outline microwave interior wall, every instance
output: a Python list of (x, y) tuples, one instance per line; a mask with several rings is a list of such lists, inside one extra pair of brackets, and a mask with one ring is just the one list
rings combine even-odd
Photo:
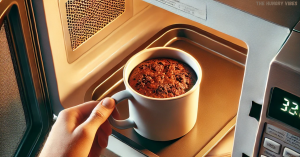
[[(65, 6), (67, 1), (56, 1), (33, 2), (33, 6), (39, 14), (35, 14), (37, 21), (38, 34), (40, 39), (41, 49), (49, 88), (53, 111), (56, 115), (64, 108), (72, 107), (83, 102), (93, 100), (92, 96), (95, 89), (118, 69), (117, 67), (125, 63), (127, 58), (133, 51), (138, 50), (141, 46), (166, 27), (177, 24), (189, 25), (207, 32), (247, 50), (247, 61), (240, 66), (246, 66), (243, 83), (243, 88), (241, 88), (241, 103), (248, 108), (252, 101), (260, 102), (263, 97), (265, 82), (264, 80), (267, 76), (268, 64), (282, 45), (289, 33), (289, 29), (284, 27), (279, 26), (214, 1), (205, 1), (207, 4), (207, 19), (190, 19), (178, 15), (140, 0), (129, 0), (125, 1), (126, 5), (124, 12), (117, 16), (105, 26), (92, 35), (73, 47), (70, 40), (70, 30), (68, 30), (68, 17), (63, 15), (62, 10)], [(248, 128), (256, 125), (256, 121), (251, 119)], [(239, 153), (244, 152), (251, 154), (247, 148), (239, 149)], [(252, 91), (259, 91), (255, 94), (251, 96)], [(249, 135), (250, 143), (254, 140)], [(46, 22), (38, 22), (43, 20), (44, 17)], [(40, 6), (44, 7), (39, 10)], [(255, 130), (255, 128), (249, 130)]]
[[(237, 39), (193, 21), (177, 15), (142, 1), (136, 0), (131, 2), (132, 15), (128, 20), (114, 30), (100, 30), (96, 35), (103, 33), (105, 31), (110, 32), (101, 40), (96, 40), (93, 36), (80, 46), (89, 46), (88, 50), (83, 52), (78, 58), (73, 61), (68, 60), (67, 48), (65, 40), (70, 40), (65, 38), (64, 34), (65, 32), (63, 24), (63, 18), (60, 13), (58, 1), (52, 2), (48, 4), (48, 2), (44, 2), (45, 8), (45, 13), (51, 50), (53, 59), (53, 63), (56, 77), (59, 99), (63, 108), (67, 108), (91, 99), (92, 92), (96, 86), (100, 84), (99, 80), (106, 74), (110, 72), (111, 69), (121, 62), (134, 50), (144, 43), (159, 31), (168, 26), (175, 24), (188, 24), (202, 29), (234, 43), (242, 47), (247, 48), (245, 43)], [(117, 22), (119, 21), (113, 21), (105, 27), (109, 28), (111, 23)], [(54, 108), (56, 115), (59, 111)], [(48, 11), (48, 7), (51, 11), (51, 15)]]

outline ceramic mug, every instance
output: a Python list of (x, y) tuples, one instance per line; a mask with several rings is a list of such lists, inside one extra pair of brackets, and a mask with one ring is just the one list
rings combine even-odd
[[(157, 141), (166, 141), (178, 138), (188, 133), (192, 129), (196, 122), (197, 118), (200, 84), (202, 76), (202, 71), (200, 66), (196, 59), (189, 54), (179, 49), (163, 47), (157, 47), (144, 50), (131, 57), (126, 64), (123, 71), (123, 78), (126, 89), (115, 94), (111, 97), (118, 103), (124, 99), (128, 99), (129, 111), (129, 118), (124, 120), (116, 120), (111, 116), (108, 118), (111, 125), (119, 129), (133, 128), (137, 133), (146, 138)], [(185, 93), (176, 97), (166, 98), (156, 98), (145, 96), (132, 89), (128, 82), (131, 72), (137, 65), (146, 60), (152, 59), (155, 58), (169, 58), (181, 61), (189, 65), (195, 72), (197, 77), (197, 81), (191, 89)]]

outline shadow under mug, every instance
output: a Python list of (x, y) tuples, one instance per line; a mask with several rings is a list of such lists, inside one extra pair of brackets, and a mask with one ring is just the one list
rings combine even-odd
[[(145, 49), (131, 57), (126, 64), (123, 71), (123, 78), (126, 89), (115, 94), (111, 97), (118, 103), (124, 99), (128, 99), (129, 111), (129, 118), (124, 120), (116, 120), (111, 116), (108, 118), (111, 125), (119, 129), (133, 128), (137, 133), (146, 138), (157, 141), (166, 141), (176, 139), (188, 133), (195, 125), (197, 118), (200, 84), (202, 76), (202, 71), (200, 66), (196, 59), (189, 54), (179, 49), (163, 47), (157, 47), (155, 48)], [(128, 82), (128, 79), (132, 71), (137, 65), (146, 60), (152, 59), (155, 58), (169, 58), (181, 61), (187, 64), (196, 72), (197, 80), (193, 87), (187, 92), (178, 96), (170, 98), (156, 98), (145, 96), (132, 89)]]

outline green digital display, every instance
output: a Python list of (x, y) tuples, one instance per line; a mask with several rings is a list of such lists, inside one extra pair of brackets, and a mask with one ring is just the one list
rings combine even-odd
[(297, 96), (276, 87), (274, 87), (271, 92), (271, 96), (269, 106), (268, 112), (268, 116), (274, 118), (300, 130), (300, 104), (300, 98)]

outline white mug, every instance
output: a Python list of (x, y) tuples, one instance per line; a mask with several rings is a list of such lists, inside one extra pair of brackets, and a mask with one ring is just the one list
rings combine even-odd
[[(126, 89), (115, 94), (111, 97), (118, 103), (124, 99), (128, 99), (129, 111), (129, 118), (124, 120), (116, 120), (111, 116), (108, 118), (111, 125), (120, 129), (125, 129), (133, 127), (137, 133), (146, 138), (157, 141), (166, 141), (176, 139), (188, 133), (195, 125), (197, 118), (200, 84), (202, 76), (202, 71), (200, 66), (196, 59), (189, 54), (179, 49), (163, 47), (158, 47), (154, 48), (146, 49), (131, 57), (126, 64), (123, 71), (123, 78)], [(145, 96), (132, 89), (128, 82), (128, 79), (132, 71), (137, 65), (146, 60), (152, 59), (154, 58), (169, 58), (181, 61), (189, 65), (195, 72), (197, 77), (197, 81), (191, 89), (185, 93), (176, 97), (166, 98), (156, 98)]]

